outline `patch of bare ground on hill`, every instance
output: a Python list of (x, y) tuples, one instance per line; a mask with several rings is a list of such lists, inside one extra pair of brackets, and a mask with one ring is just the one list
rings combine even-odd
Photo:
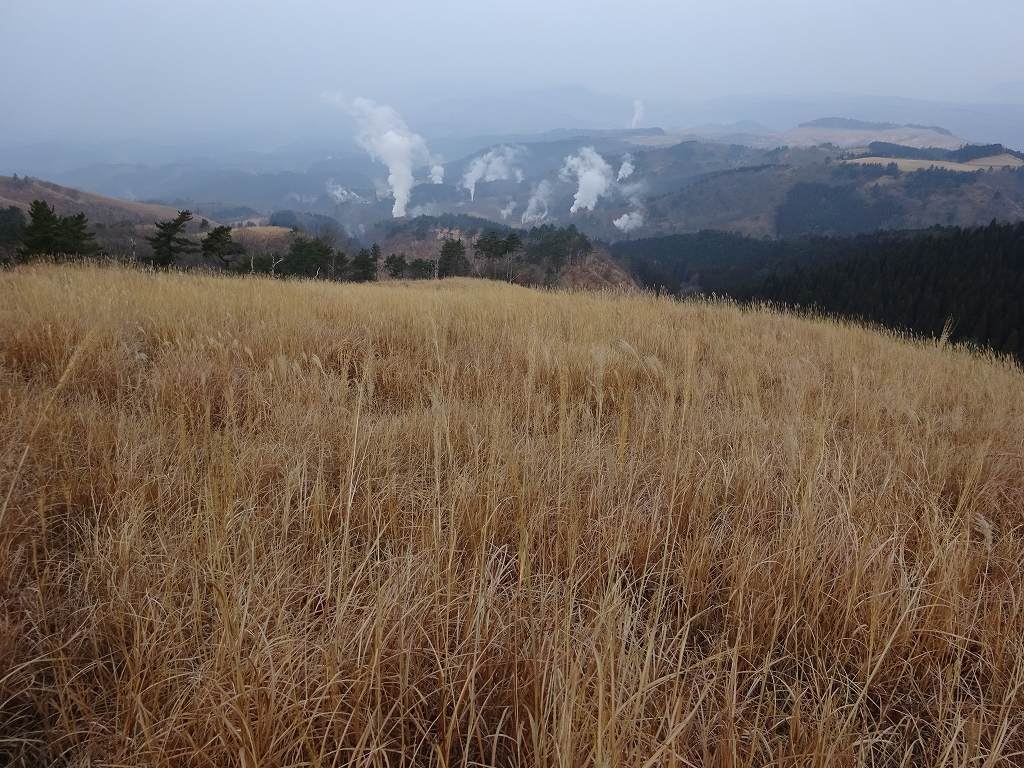
[(598, 249), (594, 253), (577, 260), (563, 268), (558, 278), (558, 285), (562, 288), (594, 291), (607, 290), (628, 291), (637, 289), (636, 283), (624, 269), (614, 262), (610, 255), (604, 249)]
[(176, 766), (484, 765), (521, 766), (988, 766), (1020, 764), (1024, 750), (1024, 374), (1008, 361), (843, 324), (653, 296), (546, 292), (472, 279), (353, 286), (63, 266), (27, 266), (0, 273), (0, 755), (13, 764)]

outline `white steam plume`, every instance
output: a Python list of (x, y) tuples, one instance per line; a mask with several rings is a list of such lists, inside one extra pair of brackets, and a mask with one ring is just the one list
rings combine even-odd
[(632, 156), (629, 154), (624, 155), (624, 156), (617, 175), (617, 181), (621, 182), (629, 178), (635, 172), (635, 167)]
[[(612, 222), (615, 227), (624, 233), (629, 233), (643, 226), (645, 222), (645, 217), (642, 196), (646, 189), (646, 184), (642, 181), (618, 185), (618, 192), (632, 205), (633, 210), (619, 217)], [(620, 179), (623, 172), (620, 168)], [(622, 165), (625, 166), (626, 160)]]
[(464, 174), (461, 185), (469, 191), (471, 200), (475, 199), (475, 189), (478, 182), (483, 181), (487, 182), (503, 180), (508, 180), (514, 177), (521, 182), (523, 177), (522, 171), (515, 167), (515, 163), (522, 150), (518, 147), (502, 146), (490, 150), (472, 161)]
[(542, 180), (535, 188), (528, 202), (528, 205), (521, 218), (521, 223), (525, 225), (539, 225), (547, 219), (549, 212), (549, 204), (552, 191), (552, 186), (548, 180)]
[(500, 210), (500, 215), (503, 220), (508, 219), (512, 214), (516, 208), (517, 204), (515, 200), (509, 200), (506, 206)]
[[(358, 143), (371, 157), (387, 166), (389, 172), (388, 184), (394, 203), (392, 212), (394, 217), (405, 216), (414, 182), (414, 167), (430, 164), (430, 180), (434, 183), (442, 183), (444, 169), (431, 154), (423, 137), (410, 130), (399, 114), (392, 108), (364, 98), (356, 98), (347, 106), (359, 124)], [(328, 97), (329, 101), (338, 101), (337, 97)]]
[(617, 218), (612, 222), (615, 227), (624, 233), (631, 232), (643, 226), (644, 222), (644, 217), (642, 212), (638, 210), (634, 210), (623, 215)]
[(363, 198), (355, 192), (336, 183), (333, 179), (329, 179), (324, 186), (327, 193), (336, 203), (361, 202), (365, 202)]
[(567, 156), (559, 177), (567, 181), (575, 177), (578, 185), (570, 213), (574, 214), (581, 210), (593, 210), (598, 200), (608, 192), (613, 180), (613, 171), (609, 165), (593, 147), (583, 147), (578, 154)]
[(642, 208), (642, 196), (645, 194), (647, 185), (644, 181), (638, 181), (630, 183), (618, 185), (618, 190), (622, 197), (626, 199), (636, 208)]
[(644, 101), (635, 98), (633, 106), (633, 114), (630, 125), (630, 129), (637, 129), (641, 127), (645, 119), (645, 110)]

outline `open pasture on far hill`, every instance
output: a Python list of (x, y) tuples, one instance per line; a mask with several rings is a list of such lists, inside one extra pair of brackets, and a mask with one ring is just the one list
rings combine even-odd
[(980, 158), (966, 162), (959, 162), (940, 160), (905, 158), (871, 157), (871, 156), (854, 158), (843, 162), (851, 164), (885, 166), (895, 164), (901, 172), (910, 172), (932, 168), (965, 173), (972, 173), (982, 170), (989, 170), (1007, 168), (1011, 169), (1024, 167), (1024, 161), (1017, 157), (1008, 153)]

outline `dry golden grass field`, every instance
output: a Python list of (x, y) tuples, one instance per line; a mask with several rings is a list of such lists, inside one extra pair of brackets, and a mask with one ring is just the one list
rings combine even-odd
[(635, 295), (555, 293), (471, 280), (357, 286), (122, 270), (104, 267), (38, 265), (0, 272), (0, 764), (91, 766), (937, 766), (990, 768), (1024, 764), (1024, 373), (1004, 360), (852, 326), (777, 313)]
[(287, 252), (293, 236), (292, 230), (285, 227), (271, 226), (255, 226), (253, 227), (237, 227), (233, 229), (232, 234), (235, 240), (249, 251), (261, 254), (269, 253), (274, 251), (281, 252)]

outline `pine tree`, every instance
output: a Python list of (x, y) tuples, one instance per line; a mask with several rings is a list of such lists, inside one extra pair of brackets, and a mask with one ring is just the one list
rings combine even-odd
[(298, 234), (293, 240), (288, 255), (281, 265), (280, 274), (302, 276), (316, 278), (327, 278), (332, 272), (336, 274), (344, 270), (345, 258), (343, 253), (338, 252), (327, 243), (319, 239), (311, 239)]
[(4, 209), (0, 209), (0, 249), (14, 245), (22, 241), (26, 225), (25, 217), (21, 209), (11, 206)]
[(55, 247), (54, 251), (58, 253), (86, 256), (95, 254), (99, 249), (95, 241), (95, 235), (88, 230), (88, 221), (84, 213), (80, 212), (71, 216), (61, 217), (57, 227)]
[(428, 259), (418, 258), (409, 262), (406, 273), (410, 279), (430, 279), (435, 277), (437, 264), (433, 261)]
[(505, 241), (494, 230), (483, 233), (473, 245), (475, 254), (490, 261), (504, 256)]
[(366, 282), (375, 281), (377, 277), (378, 262), (381, 252), (379, 246), (375, 243), (371, 249), (361, 249), (353, 260), (351, 267), (351, 279), (356, 282)]
[(513, 231), (505, 239), (503, 245), (503, 254), (508, 257), (514, 257), (515, 254), (522, 249), (523, 245), (522, 239), (518, 233)]
[(470, 268), (464, 243), (460, 240), (446, 240), (443, 244), (437, 266), (437, 274), (438, 278), (468, 275)]
[(166, 268), (173, 266), (178, 257), (197, 250), (194, 242), (183, 235), (187, 223), (193, 219), (190, 210), (181, 210), (174, 219), (156, 223), (157, 233), (146, 238), (153, 250), (153, 262), (155, 266)]
[(332, 255), (330, 269), (330, 278), (333, 280), (339, 280), (344, 279), (348, 261), (346, 253), (336, 248), (332, 247), (331, 251)]
[(201, 242), (201, 249), (204, 257), (218, 259), (224, 268), (228, 269), (234, 257), (245, 252), (240, 244), (234, 241), (232, 237), (232, 228), (228, 226), (218, 226), (210, 230)]
[(41, 254), (56, 255), (92, 255), (98, 251), (94, 233), (88, 231), (88, 220), (83, 212), (69, 216), (58, 217), (52, 207), (44, 201), (34, 200), (30, 207), (30, 222), (24, 229), (22, 236), (22, 246), (18, 254), (23, 258)]
[(390, 277), (397, 279), (404, 277), (408, 268), (408, 263), (404, 254), (390, 254), (385, 261), (385, 267)]
[(55, 253), (60, 222), (59, 218), (49, 204), (41, 200), (35, 200), (30, 204), (29, 215), (29, 223), (25, 226), (22, 237), (22, 245), (18, 252), (20, 258), (28, 258), (34, 256)]

